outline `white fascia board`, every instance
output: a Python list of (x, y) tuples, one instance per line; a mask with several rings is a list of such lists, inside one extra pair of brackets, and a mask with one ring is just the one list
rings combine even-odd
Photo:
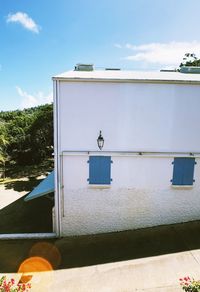
[(53, 80), (57, 80), (65, 82), (105, 82), (136, 83), (156, 83), (179, 84), (200, 84), (200, 74), (187, 74), (176, 72), (167, 73), (165, 72), (145, 72), (123, 71), (116, 71), (111, 72), (107, 71), (100, 71), (84, 72), (70, 71), (53, 77)]

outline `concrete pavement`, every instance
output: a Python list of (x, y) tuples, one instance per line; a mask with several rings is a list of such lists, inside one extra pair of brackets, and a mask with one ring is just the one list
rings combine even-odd
[(0, 273), (7, 273), (19, 279), (21, 275), (16, 273), (20, 264), (27, 258), (36, 256), (44, 258), (52, 265), (53, 271), (36, 272), (36, 267), (27, 273), (32, 277), (31, 281), (32, 285), (32, 291), (39, 292), (47, 291), (72, 292), (116, 292), (142, 291), (151, 292), (171, 292), (182, 291), (179, 285), (179, 278), (186, 276), (194, 277), (196, 279), (200, 279), (200, 222), (192, 222), (188, 223), (172, 225), (133, 231), (127, 231), (116, 233), (90, 236), (72, 237), (45, 241), (37, 240), (0, 241)]
[(14, 189), (6, 190), (5, 192), (5, 187), (4, 185), (0, 185), (0, 209), (2, 209), (9, 205), (20, 198), (21, 197), (27, 193), (25, 192), (20, 192), (20, 193), (13, 190)]
[[(136, 260), (133, 260), (94, 266), (57, 271), (40, 274), (37, 273), (32, 277), (33, 291), (39, 291), (80, 292), (130, 292), (135, 291), (158, 292), (171, 292), (182, 291), (179, 285), (179, 278), (189, 274), (196, 279), (200, 277), (200, 264), (197, 260), (192, 252), (184, 252), (174, 254)], [(200, 256), (200, 250), (198, 250), (198, 256)]]

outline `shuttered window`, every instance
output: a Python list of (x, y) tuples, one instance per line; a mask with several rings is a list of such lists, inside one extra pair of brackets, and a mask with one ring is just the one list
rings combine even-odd
[(194, 174), (194, 165), (196, 164), (195, 159), (196, 158), (174, 158), (174, 162), (173, 163), (174, 165), (173, 170), (173, 174), (172, 185), (193, 185), (194, 179), (193, 180)]
[(89, 184), (100, 184), (104, 185), (105, 184), (107, 185), (111, 183), (111, 157), (109, 156), (90, 156), (89, 159), (89, 179)]

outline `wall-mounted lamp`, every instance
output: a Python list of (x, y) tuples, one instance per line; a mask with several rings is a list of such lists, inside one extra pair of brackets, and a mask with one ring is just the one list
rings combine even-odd
[(100, 150), (102, 150), (102, 149), (104, 145), (104, 139), (101, 133), (101, 130), (97, 139), (97, 143)]

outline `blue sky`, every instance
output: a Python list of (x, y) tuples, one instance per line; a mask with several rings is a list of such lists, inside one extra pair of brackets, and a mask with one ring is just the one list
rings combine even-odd
[(0, 98), (1, 110), (11, 110), (38, 105), (50, 101), (52, 97), (52, 82), (51, 77), (62, 72), (73, 69), (77, 62), (92, 63), (97, 67), (117, 67), (130, 70), (158, 70), (165, 67), (177, 67), (186, 52), (193, 52), (200, 58), (200, 42), (199, 35), (200, 19), (199, 15), (200, 7), (200, 0), (182, 0), (103, 0), (99, 1), (91, 0), (5, 0), (0, 0)]

